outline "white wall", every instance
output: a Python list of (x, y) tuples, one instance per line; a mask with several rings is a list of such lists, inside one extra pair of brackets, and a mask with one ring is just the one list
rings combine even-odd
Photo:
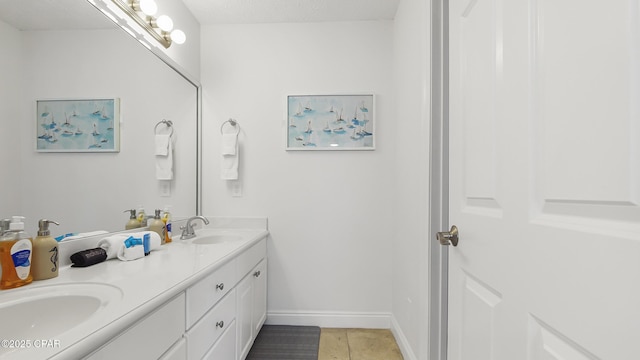
[[(18, 73), (25, 88), (24, 95), (14, 99), (20, 110), (20, 145), (16, 149), (1, 144), (5, 154), (18, 150), (21, 155), (20, 187), (14, 192), (20, 196), (20, 209), (1, 206), (3, 215), (21, 214), (27, 216), (29, 232), (35, 233), (35, 223), (40, 217), (59, 221), (61, 226), (52, 228), (53, 234), (101, 229), (115, 230), (123, 229), (128, 217), (123, 210), (143, 204), (149, 212), (166, 204), (174, 205), (178, 215), (192, 215), (195, 211), (195, 165), (196, 89), (120, 29), (80, 31), (32, 31), (23, 33), (24, 46), (23, 72)], [(121, 148), (119, 153), (35, 153), (36, 124), (35, 99), (50, 99), (91, 98), (94, 97), (119, 97), (121, 102)], [(161, 198), (155, 178), (154, 147), (154, 125), (164, 118), (174, 120), (177, 138), (175, 157), (175, 178), (171, 197)]]
[[(396, 194), (395, 151), (396, 131), (410, 135), (414, 129), (398, 126), (399, 120), (395, 114), (392, 73), (392, 21), (374, 22), (236, 25), (202, 26), (202, 81), (204, 93), (203, 126), (204, 141), (203, 152), (203, 213), (208, 216), (268, 216), (271, 235), (269, 246), (269, 289), (268, 308), (271, 322), (300, 323), (339, 326), (361, 326), (388, 327), (391, 309), (392, 251), (396, 214), (394, 207)], [(355, 151), (321, 152), (285, 151), (286, 113), (286, 96), (293, 94), (325, 94), (364, 91), (376, 94), (376, 125), (377, 147), (376, 151)], [(232, 197), (226, 183), (220, 179), (220, 125), (231, 116), (241, 125), (241, 169), (242, 197)]]
[(428, 232), (429, 211), (428, 207), (429, 159), (429, 117), (429, 83), (430, 13), (429, 2), (424, 0), (401, 0), (394, 22), (394, 83), (396, 98), (396, 107), (395, 112), (399, 128), (412, 130), (397, 133), (396, 143), (396, 206), (399, 211), (393, 245), (393, 287), (392, 298), (394, 319), (396, 323), (396, 330), (402, 333), (403, 344), (406, 358), (426, 359), (428, 348), (428, 263), (429, 259), (427, 243), (433, 238)]
[[(20, 145), (20, 136), (15, 136), (20, 132), (21, 116), (19, 105), (23, 91), (23, 83), (21, 78), (22, 68), (22, 47), (20, 31), (0, 21), (0, 42), (3, 48), (3, 54), (0, 58), (0, 108), (3, 114), (0, 118), (0, 124), (2, 124), (2, 131), (0, 131), (0, 149), (4, 149), (0, 168), (0, 202), (9, 207), (18, 208), (20, 203), (19, 192), (14, 190), (20, 185), (20, 163), (10, 156)], [(12, 214), (1, 214), (1, 219)]]

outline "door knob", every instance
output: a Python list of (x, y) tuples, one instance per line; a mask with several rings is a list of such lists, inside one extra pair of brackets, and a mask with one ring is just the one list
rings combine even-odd
[(457, 246), (459, 239), (459, 235), (458, 228), (454, 225), (453, 224), (450, 230), (451, 231), (437, 232), (436, 235), (437, 239), (440, 243), (442, 245), (446, 245), (444, 246), (450, 245)]

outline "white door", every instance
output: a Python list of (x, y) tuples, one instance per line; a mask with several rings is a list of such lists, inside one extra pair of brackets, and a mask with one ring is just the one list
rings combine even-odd
[(448, 347), (449, 360), (640, 359), (640, 7), (637, 0), (449, 0), (450, 97), (450, 222), (459, 228), (459, 246), (449, 246), (449, 316)]

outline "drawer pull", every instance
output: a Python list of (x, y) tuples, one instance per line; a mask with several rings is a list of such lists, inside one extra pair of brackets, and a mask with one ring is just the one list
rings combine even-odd
[(224, 321), (218, 321), (220, 322), (216, 322), (216, 327), (223, 328), (224, 326)]
[(261, 273), (258, 269), (258, 271), (254, 272), (253, 276), (257, 278), (258, 277), (262, 274)]
[(224, 288), (224, 283), (221, 283), (216, 285), (216, 290), (223, 290)]

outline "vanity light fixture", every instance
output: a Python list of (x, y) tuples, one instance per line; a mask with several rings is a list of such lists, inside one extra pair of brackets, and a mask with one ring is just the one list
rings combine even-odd
[(173, 21), (168, 15), (162, 15), (155, 17), (158, 7), (154, 0), (110, 0), (122, 10), (138, 24), (143, 28), (155, 39), (166, 48), (169, 48), (172, 43), (183, 44), (186, 40), (186, 36), (184, 32), (178, 29), (173, 30)]

